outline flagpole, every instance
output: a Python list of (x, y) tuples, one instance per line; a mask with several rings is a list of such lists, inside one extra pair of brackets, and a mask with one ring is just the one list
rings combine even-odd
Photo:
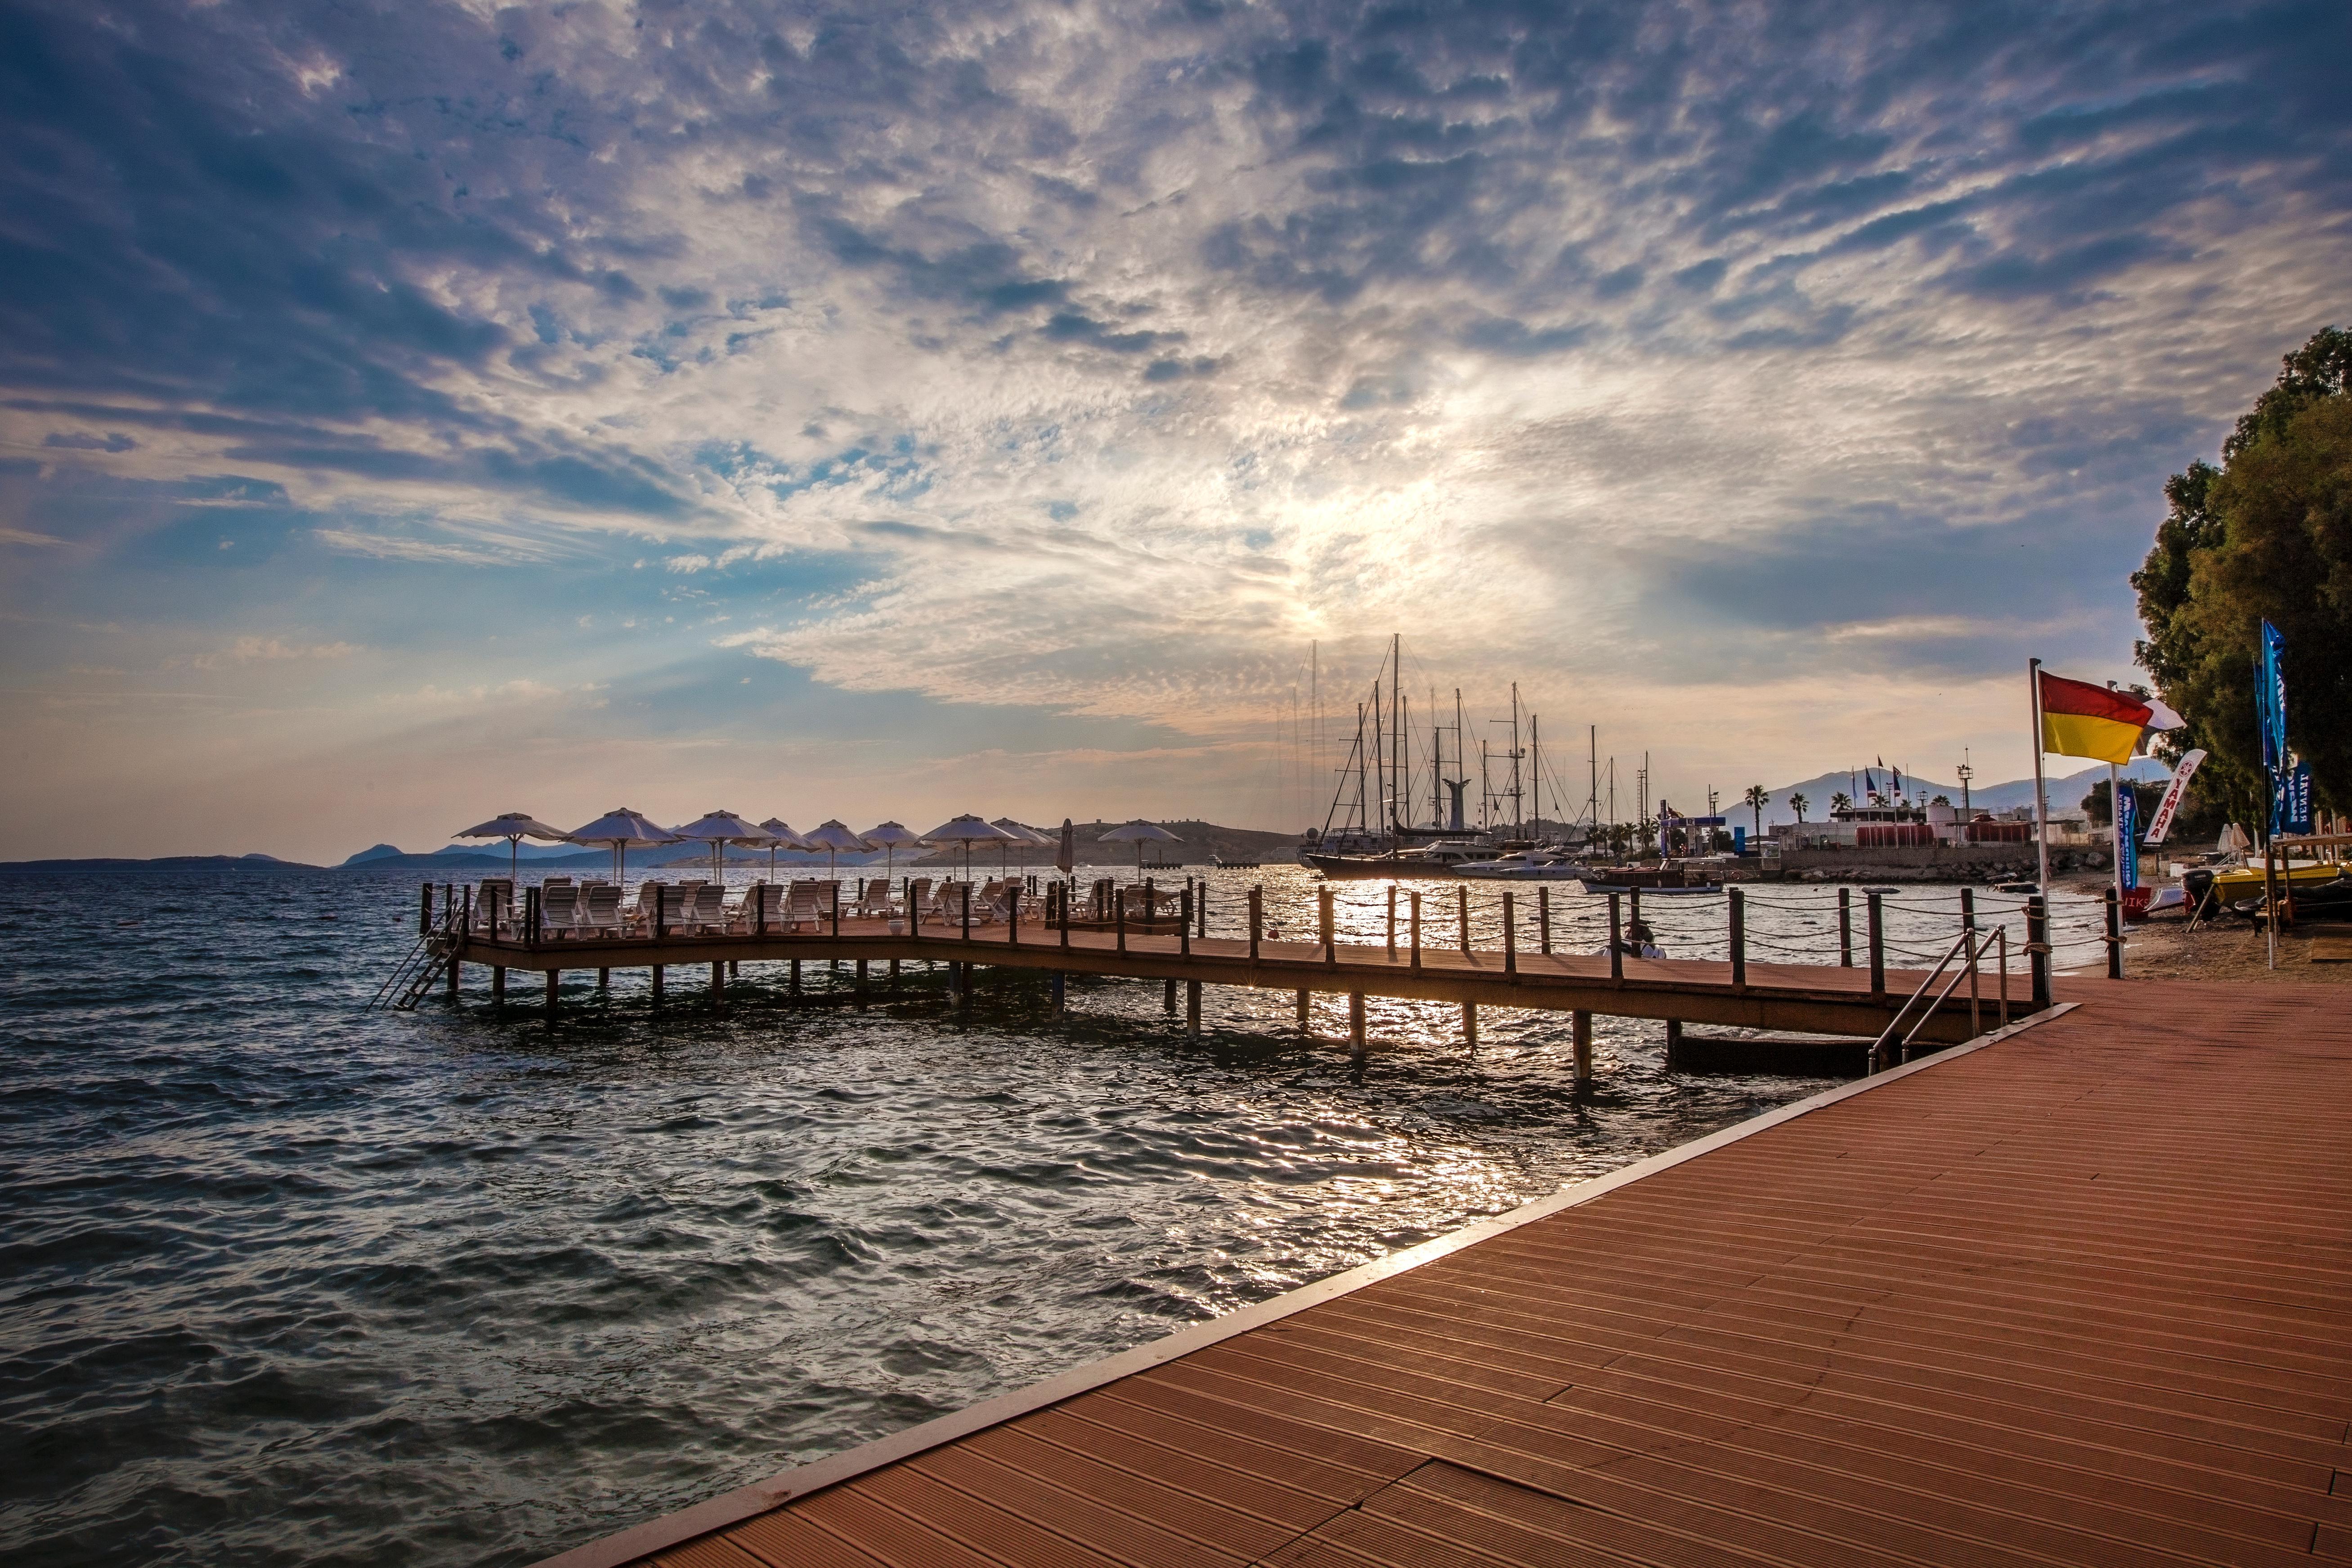
[(2029, 659), (2029, 681), (2032, 696), (2037, 847), (2040, 891), (2046, 900), (2049, 892), (2049, 870), (2047, 843), (2046, 790), (2043, 767), (2043, 719), (2039, 676), (2042, 661), (2038, 658)]
[[(2114, 881), (2117, 912), (2116, 935), (2121, 936), (2122, 905), (2124, 891), (2124, 855), (2133, 852), (2126, 841), (2124, 816), (2120, 808), (2121, 791), (2125, 786), (2121, 781), (2116, 764), (2109, 763), (2111, 833), (2113, 840)], [(2115, 971), (2119, 976), (2122, 972), (2123, 952), (2119, 946), (2114, 955)]]

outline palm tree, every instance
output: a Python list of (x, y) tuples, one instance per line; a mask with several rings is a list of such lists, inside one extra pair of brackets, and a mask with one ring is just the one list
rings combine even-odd
[(1744, 803), (1749, 805), (1755, 816), (1757, 837), (1761, 838), (1761, 812), (1769, 803), (1769, 791), (1762, 784), (1751, 784), (1744, 795)]
[(1831, 805), (1832, 813), (1849, 808), (1852, 804), (1850, 796), (1844, 792), (1834, 792), (1831, 797)]
[(1799, 825), (1802, 825), (1805, 819), (1805, 813), (1811, 804), (1802, 794), (1792, 794), (1789, 798), (1788, 804), (1795, 814)]

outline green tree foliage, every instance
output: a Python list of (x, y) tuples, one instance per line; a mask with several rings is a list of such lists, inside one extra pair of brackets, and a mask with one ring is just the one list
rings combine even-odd
[[(2144, 834), (2159, 805), (2167, 786), (2160, 783), (2130, 782), (2126, 784), (2137, 800), (2138, 826)], [(2104, 779), (2094, 783), (2090, 792), (2079, 803), (2092, 822), (2100, 826), (2108, 826), (2112, 820), (2109, 783)]]
[(2260, 622), (2267, 617), (2285, 636), (2291, 744), (2312, 764), (2316, 793), (2331, 807), (2352, 798), (2352, 333), (2329, 326), (2284, 359), (2283, 373), (2223, 442), (2221, 468), (2199, 461), (2166, 481), (2168, 511), (2144, 565), (2132, 578), (2147, 637), (2136, 647), (2139, 662), (2188, 725), (2166, 737), (2171, 754), (2201, 745), (2212, 754), (2194, 785), (2195, 793), (2257, 816), (2263, 791), (2254, 707)]

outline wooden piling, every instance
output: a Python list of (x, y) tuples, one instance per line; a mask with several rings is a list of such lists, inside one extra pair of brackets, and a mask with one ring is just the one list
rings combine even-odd
[(1476, 1003), (1465, 1002), (1462, 1005), (1462, 1025), (1466, 1048), (1474, 1053), (1476, 1049), (1478, 1043)]
[(1838, 910), (1840, 963), (1842, 967), (1853, 968), (1852, 929), (1851, 889), (1841, 886), (1838, 890)]
[(2032, 1004), (2035, 1012), (2051, 1006), (2051, 945), (2049, 940), (2046, 898), (2038, 893), (2028, 898), (2025, 910)]
[(1744, 908), (1744, 891), (1735, 886), (1727, 890), (1728, 912), (1728, 934), (1733, 989), (1743, 992), (1747, 986), (1747, 962), (1745, 943)]
[(1467, 887), (1457, 887), (1457, 896), (1460, 950), (1466, 955), (1471, 950)]
[(598, 971), (597, 989), (600, 994), (609, 993), (610, 984), (610, 967), (600, 967)]
[(788, 995), (798, 996), (802, 991), (802, 961), (796, 958), (790, 961), (788, 975)]
[(1397, 889), (1392, 882), (1387, 889), (1386, 912), (1386, 955), (1392, 962), (1396, 955), (1397, 915)]
[(497, 966), (492, 968), (492, 1003), (495, 1010), (502, 1011), (504, 1006), (507, 972), (503, 966)]
[(1515, 895), (1512, 890), (1507, 889), (1502, 895), (1504, 973), (1514, 976), (1517, 973)]
[(1365, 994), (1356, 991), (1349, 995), (1349, 1012), (1350, 1054), (1357, 1064), (1360, 1065), (1367, 1055), (1367, 1011)]
[(1866, 895), (1866, 935), (1871, 994), (1874, 999), (1884, 999), (1885, 993), (1884, 931), (1883, 926), (1882, 895), (1874, 892)]
[(1170, 977), (1164, 981), (1163, 993), (1163, 1011), (1172, 1014), (1177, 1010), (1177, 980), (1173, 977)]
[(1254, 964), (1259, 961), (1263, 922), (1263, 886), (1253, 886), (1248, 892), (1248, 921), (1249, 962)]
[(1592, 1078), (1592, 1016), (1590, 1011), (1579, 1010), (1571, 1014), (1571, 1031), (1574, 1080), (1580, 1089), (1589, 1088)]
[(544, 1005), (546, 1022), (551, 1028), (554, 1026), (558, 1005), (560, 984), (560, 970), (551, 969), (545, 972), (544, 984)]
[(1417, 889), (1410, 893), (1410, 967), (1417, 970), (1422, 967), (1422, 921), (1421, 894)]
[(663, 1001), (665, 974), (665, 965), (651, 965), (650, 979), (650, 1003), (657, 1007)]
[(869, 1005), (869, 977), (868, 960), (860, 957), (855, 963), (855, 1006), (861, 1011), (865, 1010)]
[(1664, 1027), (1665, 1051), (1665, 1069), (1671, 1071), (1677, 1070), (1680, 1064), (1683, 1037), (1683, 1025), (1680, 1020), (1667, 1019)]
[(2109, 886), (2103, 894), (2108, 978), (2117, 980), (2124, 978), (2124, 943), (2118, 895), (2114, 886)]
[(1619, 893), (1612, 892), (1607, 895), (1609, 909), (1609, 942), (1610, 976), (1612, 982), (1622, 984), (1623, 980), (1623, 929), (1621, 922), (1622, 912)]
[(1326, 964), (1335, 966), (1337, 963), (1334, 890), (1327, 886), (1319, 889), (1319, 914), (1320, 934), (1324, 951), (1323, 956)]
[(1296, 994), (1297, 1024), (1302, 1032), (1307, 1029), (1309, 1023), (1310, 999), (1310, 992), (1305, 989), (1300, 989)]
[(433, 886), (429, 882), (423, 885), (417, 933), (420, 937), (430, 936), (433, 929)]
[(1202, 986), (1199, 980), (1186, 981), (1186, 1006), (1187, 1030), (1190, 1035), (1196, 1037), (1201, 1033), (1202, 1002)]
[(1551, 916), (1548, 886), (1538, 888), (1538, 917), (1539, 948), (1542, 954), (1549, 955), (1552, 952)]
[(716, 1013), (722, 1010), (724, 995), (725, 966), (721, 962), (713, 962), (709, 967), (709, 1002), (712, 1012)]
[(1194, 903), (1193, 887), (1189, 880), (1181, 897), (1180, 910), (1180, 956), (1190, 958), (1192, 952), (1192, 940)]

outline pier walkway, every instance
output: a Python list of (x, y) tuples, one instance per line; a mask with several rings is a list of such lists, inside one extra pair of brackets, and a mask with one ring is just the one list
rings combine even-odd
[[(1620, 957), (1478, 948), (1369, 944), (1202, 937), (992, 925), (963, 931), (935, 927), (893, 936), (883, 921), (844, 919), (835, 931), (542, 941), (465, 936), (453, 949), (456, 964), (553, 973), (614, 968), (709, 969), (714, 997), (723, 991), (722, 965), (748, 963), (853, 961), (870, 964), (918, 960), (1186, 983), (1195, 1023), (1200, 984), (1427, 1000), (1874, 1038), (1924, 977), (1919, 973), (1830, 965)], [(1918, 1040), (1949, 1045), (1998, 1025), (2001, 980), (1987, 956), (1974, 1022), (1965, 981), (1921, 1025)], [(2021, 955), (2007, 977), (2011, 1014), (2028, 1005), (2030, 981)], [(448, 974), (453, 993), (461, 979), (454, 964)]]
[(2352, 1029), (2329, 989), (2059, 979), (2057, 1008), (1999, 1034), (1802, 1102), (1394, 1257), (565, 1554), (562, 1568), (782, 1568), (1080, 1565), (1664, 1564), (2285, 1564), (2352, 1556)]

